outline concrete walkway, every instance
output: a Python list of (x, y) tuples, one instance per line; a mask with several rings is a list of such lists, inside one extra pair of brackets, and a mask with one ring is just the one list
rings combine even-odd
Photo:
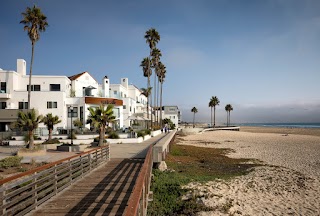
[[(141, 143), (118, 144), (110, 144), (110, 150), (111, 158), (144, 158), (147, 152), (146, 148), (157, 140), (162, 138), (166, 134), (164, 133), (154, 137), (153, 137)], [(46, 162), (48, 163), (60, 160), (64, 158), (70, 157), (74, 155), (79, 154), (79, 152), (65, 152), (53, 150), (48, 149), (45, 155), (33, 156), (24, 156), (21, 163), (29, 163), (33, 160), (39, 163), (42, 162)], [(8, 146), (0, 146), (0, 159), (2, 159), (13, 155), (13, 153), (18, 151), (22, 147)]]

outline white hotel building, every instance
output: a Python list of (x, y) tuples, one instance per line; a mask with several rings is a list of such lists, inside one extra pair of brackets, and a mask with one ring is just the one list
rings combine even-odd
[[(130, 122), (129, 117), (134, 116), (147, 116), (147, 110), (146, 105), (147, 99), (136, 86), (128, 84), (128, 78), (121, 78), (121, 84), (111, 84), (109, 79), (106, 75), (100, 84), (87, 72), (83, 72), (70, 77), (49, 75), (33, 75), (31, 89), (31, 108), (35, 108), (39, 114), (45, 115), (48, 113), (56, 114), (62, 121), (54, 128), (67, 129), (71, 128), (71, 116), (70, 107), (74, 108), (72, 120), (79, 118), (88, 129), (90, 125), (85, 125), (89, 114), (88, 107), (97, 106), (102, 103), (107, 104), (114, 104), (114, 112), (117, 121), (115, 125), (119, 128), (130, 126)], [(28, 107), (27, 100), (29, 80), (29, 75), (26, 75), (26, 61), (22, 59), (17, 59), (17, 71), (11, 71), (0, 69), (0, 80), (1, 84), (0, 95), (0, 131), (8, 131), (11, 122), (16, 121), (18, 110), (23, 110)], [(45, 128), (44, 124), (40, 124), (39, 128)]]

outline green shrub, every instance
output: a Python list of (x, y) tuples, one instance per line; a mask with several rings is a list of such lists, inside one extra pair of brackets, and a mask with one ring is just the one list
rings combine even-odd
[[(196, 197), (192, 198), (189, 200), (181, 200), (182, 196), (188, 191), (186, 189), (182, 189), (180, 185), (184, 185), (191, 180), (186, 177), (182, 176), (175, 172), (162, 172), (158, 170), (153, 170), (154, 177), (151, 189), (154, 193), (153, 198), (153, 202), (148, 205), (148, 215), (196, 215), (197, 212), (204, 211), (208, 211), (212, 209), (201, 204), (197, 203)], [(170, 191), (170, 193), (167, 192)]]
[[(99, 142), (99, 136), (97, 137), (95, 137), (93, 141), (95, 142)], [(107, 143), (107, 140), (103, 139), (105, 140), (102, 142)], [(107, 138), (107, 136), (104, 137)]]
[(45, 144), (56, 144), (60, 143), (59, 139), (58, 138), (54, 138), (50, 140), (46, 140), (45, 142), (42, 143)]
[(137, 137), (143, 137), (143, 139), (145, 135), (146, 135), (144, 131), (142, 130), (138, 131), (137, 132)]
[(151, 130), (149, 129), (144, 129), (145, 134), (150, 135), (151, 135)]
[(119, 139), (119, 137), (118, 133), (114, 132), (110, 132), (112, 133), (109, 133), (108, 138), (113, 139)]
[(10, 167), (20, 167), (21, 165), (21, 163), (22, 157), (16, 156), (11, 156), (13, 157), (8, 157), (1, 160), (0, 161), (0, 168), (4, 168), (6, 169)]

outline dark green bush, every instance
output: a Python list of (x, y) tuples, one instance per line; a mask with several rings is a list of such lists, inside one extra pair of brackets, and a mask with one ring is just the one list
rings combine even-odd
[[(97, 137), (95, 137), (93, 141), (95, 142), (99, 142), (99, 136)], [(105, 143), (108, 141), (106, 140), (102, 141)], [(107, 136), (104, 137), (107, 138)]]
[(145, 131), (145, 134), (151, 135), (151, 131), (152, 130), (148, 129), (143, 130)]
[(45, 142), (42, 143), (45, 144), (56, 144), (60, 143), (59, 139), (58, 138), (54, 138), (50, 140), (46, 140)]
[(144, 131), (142, 130), (138, 131), (137, 132), (137, 137), (143, 137), (143, 139), (145, 135), (146, 135)]
[(196, 197), (189, 200), (181, 200), (182, 196), (188, 191), (186, 189), (182, 189), (181, 186), (189, 182), (189, 179), (175, 172), (162, 172), (158, 170), (153, 170), (154, 177), (153, 182), (151, 187), (151, 191), (153, 191), (153, 202), (148, 205), (148, 215), (196, 215), (197, 212), (202, 211), (207, 211), (212, 209), (196, 202)]
[(13, 157), (8, 157), (1, 160), (0, 161), (0, 168), (4, 168), (6, 169), (10, 167), (17, 167), (21, 166), (21, 163), (22, 157), (16, 156), (11, 156)]
[(113, 131), (114, 132), (109, 133), (108, 138), (113, 139), (119, 139), (119, 137), (118, 133), (117, 133)]

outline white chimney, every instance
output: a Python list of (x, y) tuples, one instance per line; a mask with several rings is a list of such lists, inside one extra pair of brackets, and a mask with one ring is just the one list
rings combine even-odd
[(108, 98), (109, 97), (111, 96), (109, 94), (110, 82), (107, 76), (106, 76), (103, 78), (102, 85), (103, 96)]
[(23, 59), (17, 59), (17, 73), (21, 74), (19, 75), (24, 75), (25, 77), (26, 73), (26, 61)]
[(128, 78), (121, 78), (121, 85), (125, 87), (127, 90), (128, 88)]

